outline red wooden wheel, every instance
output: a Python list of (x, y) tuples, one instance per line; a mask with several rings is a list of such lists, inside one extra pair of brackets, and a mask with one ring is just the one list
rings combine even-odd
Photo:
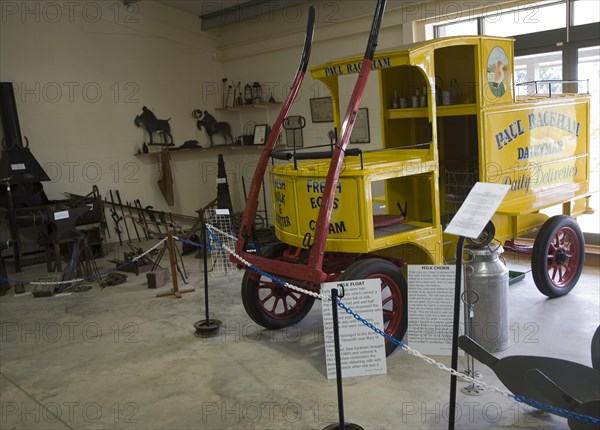
[[(374, 279), (378, 277), (381, 281), (384, 332), (398, 340), (402, 340), (407, 330), (407, 304), (406, 300), (407, 292), (407, 286), (406, 281), (402, 273), (398, 267), (392, 263), (386, 260), (378, 258), (368, 258), (354, 263), (341, 275), (340, 280)], [(390, 354), (398, 347), (394, 344), (386, 339), (386, 355)]]
[(568, 294), (576, 284), (581, 274), (584, 265), (585, 247), (583, 235), (577, 223), (573, 218), (562, 215), (558, 215), (547, 220), (540, 230), (534, 244), (532, 258), (532, 272), (535, 283), (540, 292), (552, 298), (558, 297)]
[[(247, 314), (258, 324), (266, 328), (275, 329), (290, 326), (300, 321), (308, 314), (314, 303), (314, 297), (291, 290), (253, 271), (247, 270), (242, 281), (242, 300)], [(287, 245), (279, 243), (265, 248), (263, 255), (268, 258), (279, 258)]]

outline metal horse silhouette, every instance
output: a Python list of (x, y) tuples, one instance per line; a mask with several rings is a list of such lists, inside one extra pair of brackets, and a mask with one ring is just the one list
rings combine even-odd
[[(149, 136), (149, 145), (173, 146), (174, 145), (169, 122), (171, 118), (164, 120), (158, 119), (152, 111), (145, 106), (142, 106), (142, 114), (136, 116), (134, 122), (136, 126), (145, 128)], [(163, 143), (153, 143), (153, 136), (156, 132), (162, 137)]]

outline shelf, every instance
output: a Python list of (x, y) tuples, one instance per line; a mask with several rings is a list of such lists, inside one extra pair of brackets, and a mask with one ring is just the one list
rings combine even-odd
[(398, 109), (387, 109), (387, 119), (394, 119), (427, 118), (428, 116), (428, 108), (402, 108)]
[[(438, 106), (436, 109), (436, 115), (439, 117), (453, 116), (476, 115), (476, 103), (471, 104), (459, 104), (444, 106)], [(428, 108), (402, 108), (400, 109), (387, 109), (387, 119), (399, 119), (422, 118), (428, 118)]]
[[(246, 151), (248, 150), (260, 152), (264, 147), (264, 145), (215, 145), (215, 146), (204, 148), (203, 147), (197, 148), (169, 148), (168, 151), (170, 153), (180, 153), (203, 152), (211, 152), (216, 150), (221, 151)], [(151, 157), (160, 155), (162, 151), (152, 151), (147, 153), (139, 153), (133, 154), (137, 157)]]
[(248, 110), (261, 109), (267, 109), (270, 107), (280, 106), (283, 103), (279, 102), (275, 102), (271, 103), (265, 102), (263, 103), (243, 105), (233, 107), (215, 108), (216, 111), (231, 111), (236, 112)]
[(475, 115), (477, 112), (475, 102), (471, 104), (459, 104), (444, 106), (439, 106), (437, 109), (437, 117), (452, 116)]

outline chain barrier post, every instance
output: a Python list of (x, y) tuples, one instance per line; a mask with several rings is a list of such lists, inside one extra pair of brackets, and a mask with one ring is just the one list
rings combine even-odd
[(205, 320), (200, 320), (194, 323), (195, 332), (195, 336), (200, 337), (205, 337), (217, 334), (222, 325), (222, 321), (215, 319), (210, 319), (209, 314), (209, 304), (208, 281), (208, 237), (209, 231), (204, 218), (202, 224), (203, 248), (203, 264), (205, 311)]
[(336, 377), (337, 386), (338, 406), (339, 423), (335, 423), (327, 426), (322, 430), (364, 430), (361, 426), (351, 423), (346, 423), (344, 417), (343, 387), (341, 361), (340, 343), (339, 336), (338, 307), (338, 297), (344, 297), (339, 295), (337, 288), (332, 288), (331, 291), (332, 319), (333, 325), (334, 345), (335, 355)]
[(458, 346), (459, 324), (460, 302), (461, 285), (462, 265), (462, 257), (464, 241), (465, 240), (464, 236), (459, 236), (457, 244), (455, 284), (454, 306), (453, 313), (453, 328), (452, 345), (451, 368), (455, 372), (451, 374), (450, 387), (449, 410), (448, 430), (454, 430), (455, 424), (456, 384), (457, 386), (457, 380), (456, 373), (458, 365)]

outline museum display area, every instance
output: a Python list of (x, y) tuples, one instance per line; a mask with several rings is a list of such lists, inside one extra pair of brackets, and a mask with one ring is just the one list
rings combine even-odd
[(428, 428), (598, 428), (600, 424), (600, 293), (598, 257), (598, 109), (600, 73), (599, 4), (587, 0), (471, 3), (370, 1), (348, 2), (234, 2), (129, 0), (109, 2), (2, 2), (0, 92), (2, 127), (0, 293), (0, 419), (7, 428), (373, 429)]

